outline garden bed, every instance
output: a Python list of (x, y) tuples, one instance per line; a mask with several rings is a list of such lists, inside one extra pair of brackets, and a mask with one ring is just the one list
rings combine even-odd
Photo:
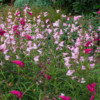
[[(19, 9), (11, 9), (6, 12), (1, 12), (4, 16), (1, 18), (0, 29), (0, 89), (1, 87), (0, 94), (0, 100), (16, 100), (17, 98), (21, 100), (88, 100), (91, 98), (96, 100), (100, 99), (99, 91), (100, 93), (100, 70), (99, 66), (100, 66), (99, 60), (100, 52), (100, 45), (97, 44), (100, 42), (100, 23), (99, 14), (93, 17), (88, 17), (80, 15), (76, 16), (67, 16), (59, 10), (51, 11), (53, 14), (46, 11), (42, 11), (37, 13), (30, 8), (26, 6), (23, 10), (19, 11)], [(55, 17), (51, 17), (52, 14)]]

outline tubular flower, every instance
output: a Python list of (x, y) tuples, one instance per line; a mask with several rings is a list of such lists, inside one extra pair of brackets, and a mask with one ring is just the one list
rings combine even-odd
[(51, 76), (46, 74), (43, 76), (45, 77), (49, 80), (51, 80)]
[(21, 33), (18, 31), (16, 31), (15, 34), (18, 35)]
[(15, 14), (16, 16), (20, 15), (20, 11)]
[(12, 61), (12, 63), (14, 63), (18, 65), (23, 68), (24, 68), (24, 62), (20, 61), (19, 61), (15, 60), (17, 61)]
[(96, 83), (92, 83), (94, 84), (90, 84), (86, 87), (88, 88), (90, 92), (92, 92), (96, 89), (93, 88), (96, 86)]
[(16, 31), (19, 25), (17, 25), (13, 27), (13, 31)]
[(85, 54), (90, 53), (91, 53), (92, 49), (90, 48), (86, 49), (84, 49), (85, 53)]
[(1, 27), (0, 30), (0, 35), (3, 36), (4, 36), (5, 32), (6, 33)]
[(0, 43), (0, 51), (2, 51), (6, 50), (6, 45), (4, 44), (1, 45)]
[(20, 91), (12, 90), (14, 91), (11, 91), (9, 92), (15, 95), (17, 95), (18, 98), (22, 98), (23, 93)]
[(87, 87), (90, 92), (94, 92), (93, 93), (91, 97), (90, 100), (94, 100), (95, 92), (95, 88), (94, 88), (96, 85), (96, 83), (92, 83), (94, 84), (89, 84)]
[(30, 12), (28, 10), (27, 12), (30, 16), (31, 17), (34, 15)]
[(31, 40), (31, 36), (27, 35), (26, 34), (26, 39)]
[(89, 41), (86, 43), (86, 47), (88, 47), (92, 42), (93, 41)]
[(24, 26), (25, 25), (25, 21), (23, 17), (20, 22), (20, 24)]
[(98, 11), (97, 14), (100, 14), (100, 11)]
[(100, 40), (97, 36), (96, 38), (95, 36), (94, 41), (100, 41)]
[(70, 97), (62, 96), (57, 96), (59, 97), (63, 100), (70, 100)]

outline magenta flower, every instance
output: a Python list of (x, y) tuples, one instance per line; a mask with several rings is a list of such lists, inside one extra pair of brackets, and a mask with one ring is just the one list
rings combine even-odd
[(57, 96), (59, 97), (63, 100), (70, 100), (70, 97), (62, 96)]
[(18, 35), (21, 33), (17, 30), (15, 34)]
[(100, 11), (98, 11), (97, 14), (100, 14)]
[(13, 27), (13, 31), (16, 31), (19, 25), (17, 25)]
[(96, 83), (92, 83), (94, 84), (89, 84), (87, 87), (91, 93), (92, 91), (93, 93), (94, 89), (95, 85), (96, 87)]
[(20, 13), (21, 12), (18, 12), (14, 15), (18, 16)]
[(31, 36), (27, 35), (26, 34), (26, 39), (31, 40)]
[(95, 88), (94, 88), (96, 85), (96, 83), (92, 83), (94, 84), (89, 84), (87, 87), (90, 92), (94, 92), (93, 93), (91, 97), (90, 100), (94, 100), (95, 92)]
[(14, 91), (11, 91), (9, 92), (15, 95), (17, 95), (18, 98), (22, 98), (23, 93), (20, 91), (12, 90)]
[(86, 47), (88, 47), (92, 42), (93, 41), (89, 41), (86, 43)]
[(100, 40), (97, 36), (96, 38), (95, 36), (94, 41), (100, 41)]
[(20, 18), (16, 18), (16, 20), (20, 20)]
[(1, 27), (0, 30), (0, 35), (3, 36), (4, 36), (5, 32), (6, 33)]
[(85, 53), (85, 54), (90, 53), (91, 53), (92, 49), (90, 48), (86, 49), (84, 49)]
[(23, 17), (20, 22), (20, 24), (24, 26), (25, 25), (25, 21)]
[(27, 12), (30, 16), (31, 17), (34, 15), (30, 12), (28, 10)]
[(24, 68), (24, 62), (20, 61), (19, 61), (15, 60), (17, 61), (12, 61), (12, 63), (14, 63), (18, 65), (23, 68)]
[(90, 100), (94, 100), (94, 95), (92, 95), (90, 99)]
[(44, 78), (45, 77), (49, 80), (51, 80), (51, 76), (50, 75), (44, 74)]

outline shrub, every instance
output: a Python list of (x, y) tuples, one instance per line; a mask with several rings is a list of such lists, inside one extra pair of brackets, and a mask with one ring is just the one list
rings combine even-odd
[(82, 14), (86, 14), (90, 13), (94, 11), (98, 11), (96, 10), (100, 9), (100, 0), (56, 0), (55, 4), (55, 8), (56, 6), (61, 8), (67, 11), (67, 13), (72, 12), (70, 13)]
[(30, 5), (34, 4), (35, 5), (44, 7), (42, 6), (48, 6), (52, 5), (52, 1), (50, 0), (16, 0), (14, 4), (15, 7), (20, 7), (18, 8), (23, 7), (26, 5), (24, 4)]
[(0, 2), (4, 2), (6, 0), (0, 0)]

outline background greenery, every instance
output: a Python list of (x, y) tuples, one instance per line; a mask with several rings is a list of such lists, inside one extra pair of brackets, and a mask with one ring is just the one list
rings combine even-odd
[(54, 8), (58, 8), (63, 9), (66, 13), (73, 14), (91, 14), (91, 13), (99, 10), (100, 8), (100, 0), (55, 0), (55, 3), (54, 1), (53, 3), (54, 0), (16, 0), (14, 4), (15, 7), (22, 7), (26, 4), (25, 3), (29, 5), (30, 5), (30, 4), (44, 7), (49, 6), (53, 6)]
[[(79, 14), (83, 14), (87, 15), (85, 14), (90, 14), (90, 15), (99, 10), (100, 8), (100, 0), (13, 0), (14, 5), (15, 9), (16, 7), (20, 8), (25, 6), (25, 4), (38, 7), (42, 7), (45, 8), (49, 6), (49, 7), (52, 6), (53, 8), (57, 8), (62, 9), (65, 13), (70, 15)], [(0, 0), (0, 2), (4, 4), (11, 3), (12, 0)]]

